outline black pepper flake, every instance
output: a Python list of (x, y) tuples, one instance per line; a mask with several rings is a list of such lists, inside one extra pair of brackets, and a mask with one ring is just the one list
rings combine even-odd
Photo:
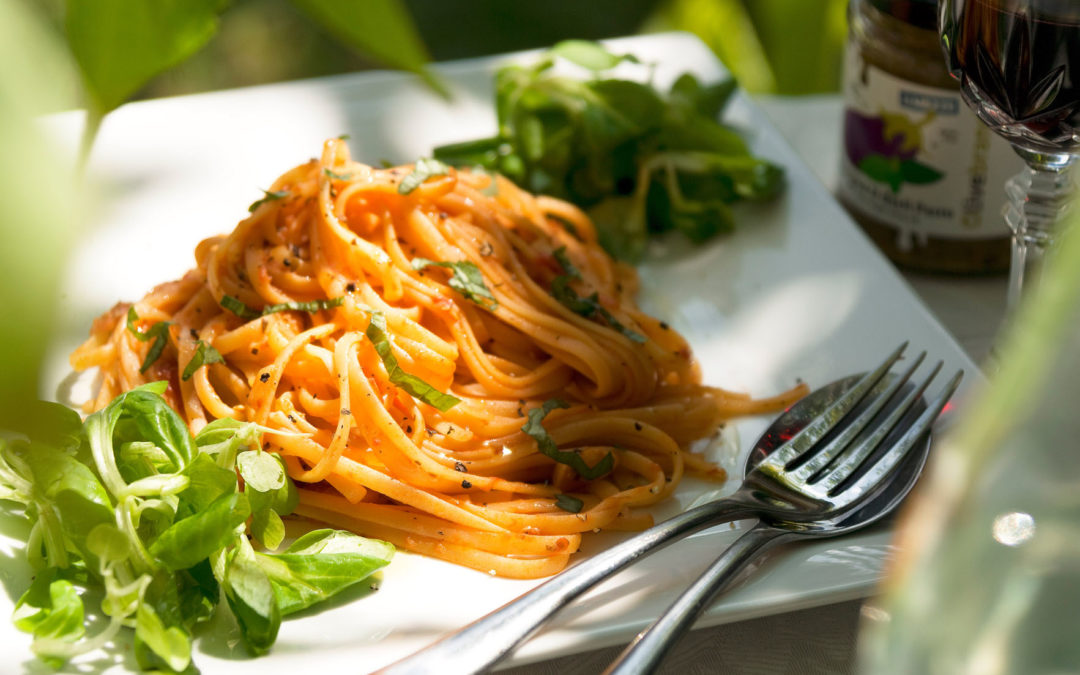
[(493, 245), (489, 242), (484, 242), (479, 251), (480, 255), (483, 257), (490, 257), (493, 253)]
[(287, 258), (283, 258), (282, 262), (285, 267), (291, 267), (291, 261)]
[(413, 431), (413, 429), (411, 425), (407, 426), (406, 427), (406, 432), (407, 434), (411, 434)]
[(444, 220), (448, 218), (448, 214), (444, 212), (440, 212), (438, 215), (440, 219), (440, 220)]
[(346, 290), (348, 293), (352, 293), (356, 291), (356, 284), (351, 282), (346, 285)]
[(267, 441), (263, 443), (263, 448), (266, 449), (270, 447), (270, 443), (271, 442)]
[(259, 377), (260, 381), (264, 383), (269, 381), (268, 380), (270, 379), (270, 374), (267, 372), (263, 372)]
[(192, 339), (197, 339), (198, 337), (198, 333), (196, 329), (192, 328), (189, 329), (189, 334)]
[(252, 348), (251, 350), (251, 354), (254, 355), (258, 355), (259, 351), (258, 348)]
[(669, 324), (666, 324), (668, 323), (662, 321), (659, 325), (662, 330), (669, 330), (670, 328)]
[(643, 427), (640, 422), (634, 422), (634, 427), (636, 431), (642, 431)]
[(292, 423), (296, 423), (296, 418), (291, 414), (287, 414), (287, 419)]
[(466, 472), (467, 470), (466, 466), (461, 462), (459, 461), (455, 462), (454, 469), (459, 472)]
[(462, 488), (466, 489), (470, 489), (473, 485), (467, 480), (462, 480), (461, 485)]
[(340, 415), (344, 416), (348, 416), (351, 415), (351, 410), (347, 408), (342, 408), (340, 411)]
[(518, 417), (524, 417), (525, 415), (524, 411), (523, 411), (522, 407), (519, 406), (516, 411)]
[(297, 245), (293, 244), (295, 245), (291, 245), (291, 250), (294, 256), (299, 258), (300, 256), (301, 258), (301, 253), (300, 249)]

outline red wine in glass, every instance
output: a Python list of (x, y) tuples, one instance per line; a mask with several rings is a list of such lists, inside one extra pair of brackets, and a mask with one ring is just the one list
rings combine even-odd
[(1029, 167), (1007, 183), (1006, 221), (1014, 232), (1009, 293), (1010, 306), (1015, 306), (1027, 278), (1028, 286), (1038, 273), (1044, 257), (1051, 252), (1057, 228), (1073, 191), (1068, 170), (1080, 148), (1080, 0), (940, 0), (939, 25), (946, 61), (951, 73), (960, 81), (964, 98), (981, 120), (1010, 142)]
[(1050, 152), (1068, 151), (1080, 147), (1080, 3), (1075, 0), (955, 0), (943, 6), (942, 33), (950, 70), (959, 77), (966, 99), (983, 121), (1015, 143)]

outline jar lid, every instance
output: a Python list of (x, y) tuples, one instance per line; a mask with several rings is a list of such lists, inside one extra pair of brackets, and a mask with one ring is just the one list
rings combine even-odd
[(919, 28), (937, 31), (937, 0), (868, 0), (875, 8), (896, 18)]

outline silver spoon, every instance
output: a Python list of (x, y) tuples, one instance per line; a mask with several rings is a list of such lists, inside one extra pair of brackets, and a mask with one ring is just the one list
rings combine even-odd
[[(666, 656), (719, 594), (727, 589), (753, 559), (775, 545), (805, 537), (835, 537), (867, 527), (891, 514), (915, 485), (925, 463), (930, 439), (926, 436), (924, 451), (911, 453), (907, 461), (897, 469), (898, 473), (879, 493), (854, 510), (832, 518), (800, 523), (780, 520), (762, 519), (726, 549), (702, 575), (673, 602), (660, 618), (638, 636), (605, 671), (603, 675), (622, 675), (654, 672)], [(750, 470), (772, 451), (778, 441), (800, 430), (813, 415), (806, 415), (807, 410), (828, 406), (834, 398), (854, 384), (858, 377), (848, 377), (817, 391), (774, 422), (748, 457), (746, 471)]]

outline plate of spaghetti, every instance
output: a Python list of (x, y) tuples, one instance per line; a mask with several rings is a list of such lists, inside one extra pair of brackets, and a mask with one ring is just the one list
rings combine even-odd
[[(279, 454), (299, 490), (296, 527), (318, 522), (390, 542), (400, 551), (370, 592), (285, 623), (271, 655), (247, 661), (227, 619), (216, 620), (199, 638), (197, 663), (204, 673), (285, 672), (306, 666), (374, 670), (503, 604), (544, 578), (616, 539), (723, 490), (770, 413), (787, 406), (815, 384), (858, 369), (902, 334), (970, 369), (970, 363), (746, 99), (736, 99), (730, 118), (745, 128), (755, 151), (788, 168), (790, 189), (780, 203), (747, 207), (745, 228), (703, 247), (662, 239), (638, 269), (614, 261), (600, 248), (590, 219), (568, 202), (526, 192), (500, 176), (417, 161), (436, 145), (476, 136), (493, 124), (485, 92), (491, 72), (509, 56), (439, 66), (456, 95), (452, 103), (437, 99), (406, 75), (374, 73), (128, 105), (107, 122), (90, 169), (114, 190), (91, 220), (100, 225), (80, 244), (71, 266), (45, 394), (80, 400), (89, 413), (119, 394), (148, 382), (167, 381), (164, 397), (193, 431), (226, 416), (260, 425), (264, 449)], [(701, 533), (644, 561), (595, 590), (516, 655), (520, 663), (627, 641), (738, 533), (726, 526)], [(889, 548), (881, 532), (803, 548), (770, 562), (771, 570), (709, 611), (704, 621), (717, 623), (864, 595), (878, 578)], [(662, 80), (688, 70), (709, 81), (723, 72), (704, 46), (687, 35), (662, 35), (615, 42), (620, 49), (658, 63), (653, 76)], [(78, 121), (61, 116), (50, 122), (57, 138), (72, 138)], [(0, 630), (5, 645), (28, 641), (5, 624)], [(0, 565), (25, 578), (14, 554)]]

